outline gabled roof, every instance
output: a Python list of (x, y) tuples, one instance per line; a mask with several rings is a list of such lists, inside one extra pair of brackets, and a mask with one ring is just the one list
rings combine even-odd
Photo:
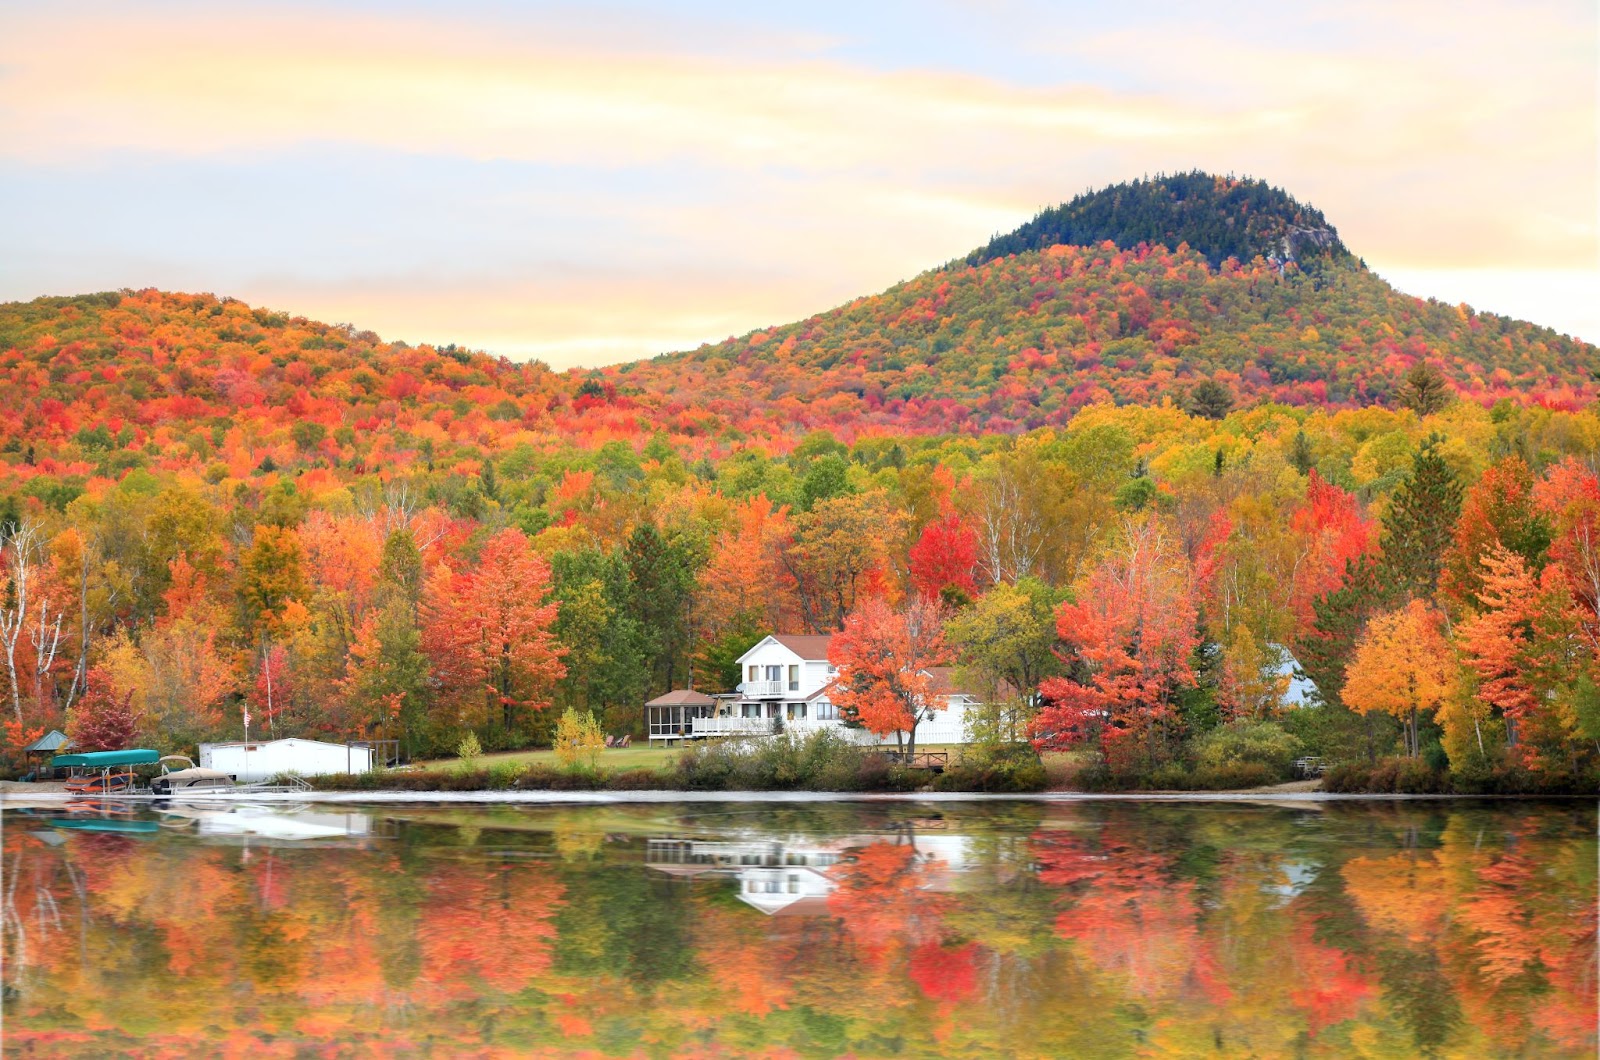
[(780, 645), (805, 661), (825, 661), (833, 635), (781, 634), (773, 634), (763, 637), (738, 658), (741, 663), (753, 653), (770, 642)]
[(672, 706), (709, 706), (714, 705), (715, 701), (711, 696), (689, 689), (673, 690), (646, 703), (647, 707)]
[(74, 742), (59, 730), (51, 730), (24, 749), (25, 753), (56, 752), (74, 746)]
[(804, 659), (810, 661), (827, 659), (832, 635), (810, 635), (774, 634), (771, 638)]

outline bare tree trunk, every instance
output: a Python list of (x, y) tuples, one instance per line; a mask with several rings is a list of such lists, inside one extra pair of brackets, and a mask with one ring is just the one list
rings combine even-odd
[(15, 717), (18, 723), (22, 723), (22, 715), (15, 654), (16, 645), (27, 623), (30, 585), (39, 527), (33, 522), (14, 526), (0, 541), (0, 554), (10, 550), (8, 597), (4, 607), (0, 607), (0, 644), (5, 651), (9, 684)]
[(42, 705), (44, 697), (44, 681), (55, 662), (60, 642), (60, 628), (65, 612), (58, 612), (52, 625), (49, 620), (49, 601), (46, 597), (41, 603), (36, 627), (30, 630), (30, 639), (35, 651), (34, 693), (36, 704)]
[(63, 707), (64, 712), (70, 710), (78, 695), (86, 689), (87, 669), (90, 635), (87, 601), (87, 586), (89, 574), (89, 559), (87, 542), (80, 551), (81, 566), (80, 573), (80, 591), (79, 595), (80, 613), (79, 655), (74, 670), (73, 680)]

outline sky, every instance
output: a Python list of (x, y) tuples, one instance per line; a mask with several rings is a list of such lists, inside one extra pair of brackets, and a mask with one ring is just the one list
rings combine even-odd
[(1049, 206), (1106, 183), (1192, 168), (1264, 179), (1321, 209), (1351, 249), (1402, 290), (1531, 320), (1600, 341), (1600, 39), (1594, 0), (1510, 4), (1437, 0), (1238, 3), (817, 0), (784, 6), (718, 2), (545, 4), (532, 2), (142, 3), (0, 0), (0, 301), (141, 286), (214, 293), (411, 342), (454, 343), (565, 367), (631, 360), (793, 320), (884, 288), (961, 255)]

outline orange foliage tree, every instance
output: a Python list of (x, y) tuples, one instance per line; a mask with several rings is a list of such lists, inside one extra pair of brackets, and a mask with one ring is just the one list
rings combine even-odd
[(948, 664), (955, 654), (945, 643), (942, 612), (938, 604), (925, 598), (913, 599), (897, 610), (879, 598), (871, 598), (846, 619), (843, 631), (833, 637), (829, 647), (829, 659), (840, 672), (828, 695), (844, 718), (856, 721), (878, 737), (905, 735), (907, 753), (914, 753), (917, 727), (945, 705), (935, 693), (931, 668)]
[(1467, 667), (1476, 678), (1478, 696), (1505, 717), (1507, 742), (1527, 766), (1538, 768), (1561, 747), (1573, 724), (1555, 693), (1593, 658), (1580, 648), (1579, 629), (1581, 623), (1564, 567), (1554, 564), (1537, 576), (1518, 554), (1497, 543), (1482, 558), (1481, 586), (1475, 598), (1481, 610), (1460, 623), (1457, 633)]
[(1484, 586), (1484, 569), (1479, 559), (1496, 546), (1511, 551), (1537, 570), (1551, 539), (1549, 517), (1539, 509), (1534, 496), (1535, 480), (1533, 473), (1519, 457), (1510, 456), (1492, 465), (1463, 496), (1462, 510), (1453, 532), (1453, 542), (1443, 558), (1440, 579), (1440, 593), (1457, 605), (1469, 608), (1477, 604), (1477, 597)]
[(494, 533), (485, 543), (476, 569), (457, 576), (441, 565), (429, 580), (424, 598), (423, 648), (441, 676), (458, 695), (470, 695), (474, 687), (483, 698), (487, 720), (510, 734), (525, 721), (525, 715), (548, 706), (551, 687), (564, 675), (563, 650), (551, 633), (559, 605), (549, 599), (551, 571), (549, 563), (532, 550), (524, 533), (512, 527)]
[(1358, 642), (1346, 676), (1343, 697), (1347, 705), (1361, 714), (1377, 711), (1393, 715), (1405, 722), (1407, 751), (1413, 757), (1419, 756), (1418, 713), (1434, 714), (1443, 706), (1453, 690), (1451, 652), (1440, 628), (1441, 616), (1424, 602), (1415, 599), (1401, 609), (1374, 617)]

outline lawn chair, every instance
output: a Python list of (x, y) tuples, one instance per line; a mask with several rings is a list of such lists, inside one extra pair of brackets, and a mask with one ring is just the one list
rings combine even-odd
[(616, 746), (623, 748), (630, 746), (631, 742), (631, 735), (624, 734)]
[(611, 735), (606, 735), (604, 741), (604, 746), (607, 748), (613, 748), (615, 745), (615, 737)]

